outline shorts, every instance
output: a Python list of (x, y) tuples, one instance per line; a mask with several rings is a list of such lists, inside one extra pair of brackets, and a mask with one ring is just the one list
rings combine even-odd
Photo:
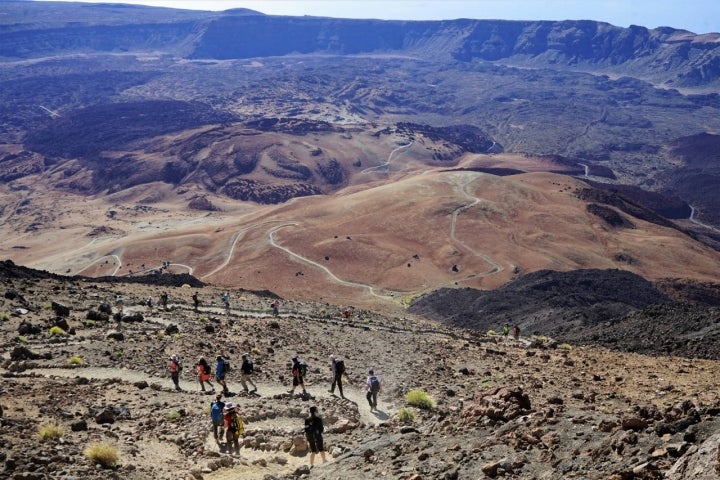
[(304, 381), (302, 377), (293, 376), (293, 386), (303, 385), (304, 387)]
[(212, 420), (213, 425), (217, 427), (224, 427), (225, 424), (224, 419), (219, 419), (221, 420)]
[(209, 382), (212, 377), (212, 375), (208, 374), (200, 374), (199, 377), (200, 380), (204, 382)]
[(216, 380), (220, 381), (224, 381), (225, 377), (224, 373), (223, 375), (217, 375), (215, 376)]
[(317, 434), (313, 435), (305, 435), (308, 442), (311, 453), (318, 453), (324, 451), (323, 438), (321, 434)]

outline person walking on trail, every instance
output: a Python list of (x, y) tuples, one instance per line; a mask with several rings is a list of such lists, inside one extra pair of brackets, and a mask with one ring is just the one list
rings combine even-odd
[(244, 433), (244, 424), (236, 407), (233, 403), (229, 402), (224, 406), (224, 423), (226, 434), (227, 449), (229, 453), (239, 455), (240, 451), (239, 439)]
[(160, 302), (164, 310), (167, 310), (168, 300), (168, 296), (167, 292), (162, 292), (160, 298)]
[(229, 293), (225, 292), (224, 291), (221, 295), (221, 299), (226, 311), (230, 312), (230, 298)]
[(257, 392), (257, 387), (251, 378), (251, 374), (252, 374), (254, 370), (254, 366), (252, 361), (247, 353), (242, 354), (242, 364), (240, 368), (241, 373), (240, 377), (240, 381), (245, 393), (249, 392), (248, 388), (247, 383), (251, 384), (253, 388), (249, 393)]
[(514, 325), (512, 329), (512, 333), (515, 340), (518, 340), (519, 338), (520, 333), (520, 329), (518, 325)]
[(222, 401), (222, 394), (217, 394), (215, 400), (211, 404), (210, 414), (213, 427), (213, 434), (215, 441), (219, 444), (223, 436), (225, 423), (224, 416), (224, 412), (225, 402)]
[(377, 395), (381, 392), (382, 388), (382, 383), (381, 378), (374, 374), (374, 370), (370, 369), (368, 373), (370, 373), (366, 381), (366, 398), (372, 411), (377, 409)]
[(305, 363), (301, 361), (297, 355), (292, 358), (292, 364), (291, 368), (293, 379), (293, 384), (292, 389), (288, 392), (293, 395), (296, 387), (300, 386), (302, 389), (303, 395), (307, 394), (304, 383), (304, 378), (307, 372), (307, 367)]
[(205, 392), (205, 382), (211, 387), (211, 391), (215, 391), (214, 386), (210, 380), (212, 377), (211, 368), (206, 359), (202, 356), (198, 359), (197, 368), (197, 377), (202, 391)]
[(272, 312), (274, 317), (278, 317), (279, 315), (279, 302), (276, 298), (271, 304)]
[(506, 323), (505, 323), (502, 330), (504, 336), (507, 337), (510, 331), (510, 328), (508, 324)]
[(217, 362), (216, 367), (216, 371), (215, 376), (217, 383), (223, 387), (223, 394), (228, 395), (229, 391), (226, 382), (226, 375), (229, 370), (229, 364), (223, 356), (217, 356), (216, 360)]
[(179, 360), (178, 356), (173, 354), (171, 358), (170, 362), (168, 366), (168, 371), (170, 372), (171, 378), (175, 386), (176, 391), (180, 391), (182, 390), (179, 384), (179, 379), (182, 368), (182, 366)]
[(336, 384), (339, 391), (341, 398), (345, 399), (343, 392), (342, 377), (345, 372), (345, 365), (343, 360), (334, 356), (336, 355), (329, 355), (330, 367), (332, 375), (332, 382), (330, 390), (329, 388), (329, 393), (334, 394), (334, 391)]
[(316, 453), (320, 453), (323, 463), (327, 461), (326, 460), (323, 437), (324, 428), (322, 418), (317, 415), (317, 406), (311, 406), (309, 410), (309, 416), (304, 421), (304, 428), (306, 439), (309, 445), (310, 451), (309, 463), (311, 468), (313, 467)]
[(192, 295), (192, 299), (194, 304), (194, 308), (195, 312), (197, 312), (199, 307), (199, 300), (198, 293), (197, 291)]

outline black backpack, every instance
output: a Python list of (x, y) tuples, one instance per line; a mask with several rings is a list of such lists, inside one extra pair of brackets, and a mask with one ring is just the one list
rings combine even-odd
[(341, 359), (335, 362), (335, 369), (336, 375), (342, 375), (345, 371), (345, 366), (344, 361)]
[(245, 360), (245, 372), (246, 374), (250, 374), (253, 373), (254, 369), (254, 366), (252, 360), (250, 360), (249, 358)]
[(380, 381), (378, 377), (374, 375), (370, 377), (370, 391), (374, 393), (376, 393), (380, 391), (380, 385), (381, 387)]

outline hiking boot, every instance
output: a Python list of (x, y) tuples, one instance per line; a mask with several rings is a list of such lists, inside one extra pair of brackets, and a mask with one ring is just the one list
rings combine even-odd
[(334, 394), (334, 390), (330, 389), (327, 391), (332, 394)]
[(250, 392), (250, 393), (254, 393), (257, 392), (257, 388), (253, 388)]

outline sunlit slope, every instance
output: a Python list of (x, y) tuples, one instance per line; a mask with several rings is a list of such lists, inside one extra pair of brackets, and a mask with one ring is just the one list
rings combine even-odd
[[(207, 282), (239, 288), (268, 289), (288, 298), (311, 298), (332, 303), (367, 304), (399, 300), (444, 286), (495, 288), (519, 274), (541, 269), (617, 268), (630, 270), (647, 278), (682, 277), (709, 280), (717, 279), (720, 255), (676, 230), (642, 221), (620, 212), (635, 228), (616, 228), (587, 211), (587, 203), (577, 198), (574, 192), (586, 184), (566, 176), (540, 172), (504, 177), (474, 172), (427, 171), (360, 191), (345, 189), (333, 195), (300, 198), (279, 206), (262, 206), (208, 214), (203, 217), (176, 214), (171, 203), (144, 213), (136, 222), (125, 222), (122, 233), (94, 239), (73, 240), (65, 252), (37, 249), (33, 249), (33, 264), (55, 271), (93, 275), (134, 274), (166, 264), (165, 272), (190, 272)], [(63, 237), (54, 233), (55, 242)]]

